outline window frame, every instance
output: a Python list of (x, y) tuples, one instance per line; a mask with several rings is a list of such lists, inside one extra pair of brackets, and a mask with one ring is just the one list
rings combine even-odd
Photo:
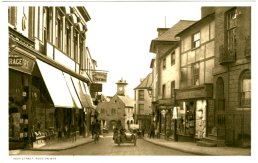
[(140, 101), (144, 101), (145, 97), (144, 99), (144, 90), (138, 90), (138, 100)]
[(171, 54), (171, 66), (175, 65), (175, 51), (172, 51)]
[(237, 20), (237, 12), (236, 8), (234, 8), (226, 12), (226, 26), (227, 48), (228, 52), (233, 55), (236, 54), (236, 49), (237, 43), (236, 36)]
[(162, 59), (162, 66), (163, 70), (166, 69), (166, 57)]
[[(144, 112), (144, 104), (138, 104), (138, 114), (143, 114)], [(142, 111), (142, 112), (141, 113), (141, 111)]]
[(66, 25), (65, 29), (66, 37), (66, 52), (67, 56), (71, 57), (72, 49), (71, 43), (72, 39), (71, 37), (72, 35), (72, 24), (68, 21), (66, 19), (65, 27)]
[(163, 84), (162, 87), (162, 98), (164, 99), (166, 96), (166, 84)]
[[(197, 32), (192, 35), (192, 48), (197, 48), (201, 46), (201, 35), (200, 31)], [(198, 36), (197, 39), (194, 37)]]
[(62, 12), (58, 7), (56, 10), (56, 21), (55, 19), (56, 25), (55, 23), (56, 29), (55, 27), (56, 38), (55, 43), (56, 47), (62, 51), (63, 42), (62, 44), (63, 36), (63, 16), (64, 16)]
[[(239, 92), (240, 96), (240, 107), (251, 107), (251, 71), (249, 70), (247, 70), (243, 72), (240, 77), (240, 88)], [(245, 88), (243, 84), (244, 84), (244, 80), (249, 80), (250, 84), (250, 89), (245, 91), (243, 89)], [(246, 94), (247, 96), (249, 95), (250, 98), (246, 98)], [(248, 95), (247, 94), (248, 92)]]
[(192, 66), (192, 85), (196, 86), (199, 85), (200, 85), (200, 64), (198, 61), (197, 63), (193, 63)]

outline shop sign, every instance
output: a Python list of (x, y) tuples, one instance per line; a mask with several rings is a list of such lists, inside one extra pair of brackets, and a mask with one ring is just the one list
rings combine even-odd
[(90, 92), (94, 92), (92, 93), (98, 92), (102, 92), (102, 84), (96, 83), (92, 83), (90, 86)]
[(31, 59), (18, 53), (14, 53), (9, 55), (9, 67), (14, 69), (20, 71), (27, 73), (31, 73), (33, 69), (34, 65), (35, 62)]
[(212, 97), (212, 85), (204, 85), (204, 86), (197, 89), (187, 90), (181, 91), (177, 91), (176, 94), (176, 99), (179, 100), (184, 99), (188, 99), (199, 98)]
[(105, 72), (93, 71), (92, 73), (93, 81), (96, 82), (107, 82), (107, 73)]

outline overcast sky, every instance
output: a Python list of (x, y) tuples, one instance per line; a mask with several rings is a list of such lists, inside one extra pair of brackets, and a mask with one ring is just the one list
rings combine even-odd
[(102, 70), (108, 70), (108, 81), (103, 86), (103, 94), (113, 96), (116, 92), (116, 82), (122, 78), (128, 82), (127, 92), (129, 96), (134, 97), (133, 89), (140, 83), (140, 79), (145, 77), (151, 72), (150, 65), (151, 59), (155, 57), (155, 54), (149, 52), (151, 40), (157, 38), (157, 28), (163, 28), (165, 27), (170, 28), (180, 20), (199, 20), (201, 15), (201, 9), (200, 5), (192, 3), (183, 3), (173, 2), (167, 3), (155, 2), (129, 2), (131, 3), (125, 2), (117, 3), (113, 2), (103, 3), (98, 2), (94, 3), (86, 3), (86, 8), (91, 18), (87, 25), (88, 26), (87, 39), (87, 46), (88, 46), (92, 57), (97, 61), (98, 65), (97, 69)]

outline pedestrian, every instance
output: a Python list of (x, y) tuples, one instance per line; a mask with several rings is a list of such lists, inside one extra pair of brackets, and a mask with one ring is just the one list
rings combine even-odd
[(100, 128), (100, 120), (99, 122), (96, 118), (96, 121), (93, 126), (93, 136), (94, 134), (93, 138), (95, 143), (99, 140)]
[(145, 125), (142, 129), (142, 135), (144, 138), (145, 130)]
[(150, 127), (150, 138), (154, 138), (155, 132), (155, 127), (153, 122)]
[(91, 128), (92, 140), (93, 138), (94, 132), (93, 127), (94, 129), (94, 122), (92, 122), (91, 124)]

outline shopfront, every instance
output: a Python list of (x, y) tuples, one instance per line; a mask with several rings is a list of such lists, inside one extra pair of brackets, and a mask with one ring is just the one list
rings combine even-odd
[(145, 115), (141, 114), (143, 115), (137, 115), (137, 116), (139, 127), (142, 131), (143, 129), (145, 133), (148, 133), (148, 131), (150, 127), (152, 121), (151, 120), (151, 115)]
[[(42, 61), (37, 59), (37, 64), (46, 86), (55, 108), (55, 118), (54, 116), (55, 122), (55, 129), (58, 133), (58, 137), (62, 138), (63, 137), (67, 137), (78, 134), (84, 136), (86, 136), (89, 124), (87, 126), (88, 121), (87, 114), (88, 110), (93, 107), (92, 101), (89, 93), (88, 88), (86, 83), (73, 76), (58, 69)], [(54, 83), (52, 79), (56, 79)]]
[(171, 138), (173, 132), (172, 117), (172, 111), (171, 111), (174, 106), (174, 103), (172, 99), (160, 99), (162, 100), (158, 100), (158, 116), (157, 116), (159, 120), (158, 121), (157, 129), (159, 134), (158, 136), (161, 136), (161, 138), (165, 138), (167, 139)]
[(15, 47), (9, 54), (9, 139), (10, 149), (15, 148), (20, 148), (25, 147), (29, 139), (30, 121), (29, 119), (30, 115), (31, 101), (30, 103), (31, 77), (32, 72), (35, 62), (35, 58), (27, 52), (19, 47)]
[(200, 139), (206, 137), (207, 135), (207, 114), (206, 114), (209, 108), (208, 102), (207, 101), (212, 98), (212, 85), (204, 85), (202, 86), (189, 89), (179, 90), (176, 93), (176, 100), (178, 105), (180, 105), (176, 108), (177, 116), (177, 136), (179, 141), (195, 141), (196, 139)]

